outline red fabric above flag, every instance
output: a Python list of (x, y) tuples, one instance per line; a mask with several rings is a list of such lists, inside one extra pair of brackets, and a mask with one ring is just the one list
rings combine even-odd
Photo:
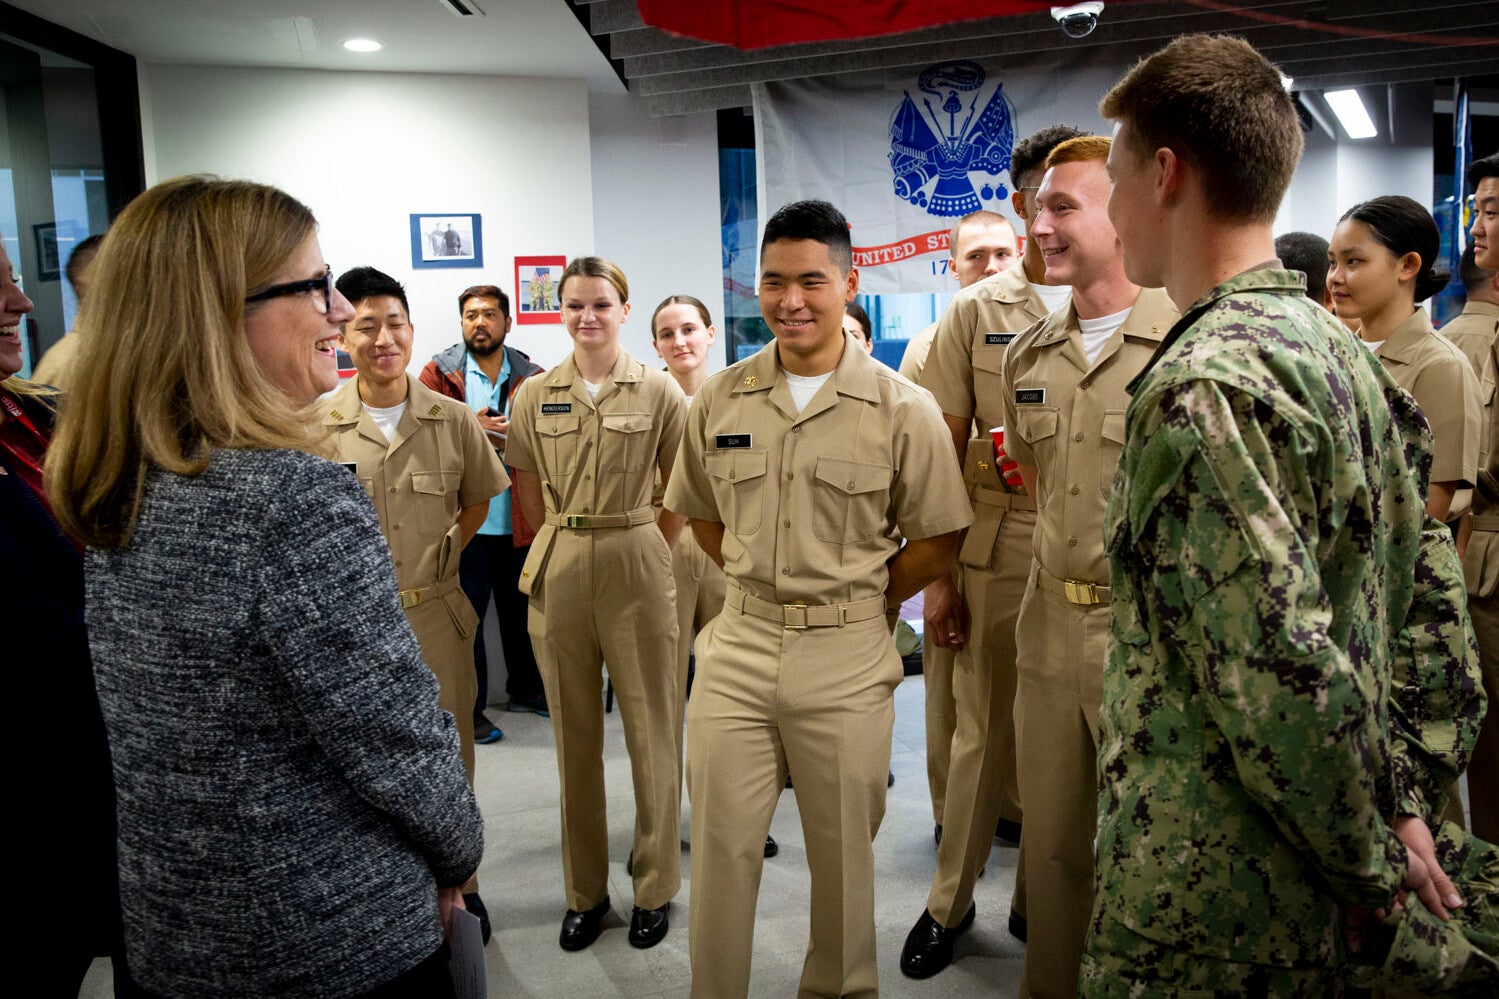
[(964, 21), (1046, 11), (1052, 4), (1035, 0), (637, 0), (641, 16), (647, 25), (682, 35), (745, 49), (779, 45), (874, 37)]

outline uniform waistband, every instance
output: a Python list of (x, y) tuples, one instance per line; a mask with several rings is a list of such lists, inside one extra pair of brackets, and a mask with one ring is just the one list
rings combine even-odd
[(654, 522), (656, 518), (656, 510), (650, 506), (645, 506), (624, 513), (610, 514), (565, 514), (546, 512), (545, 523), (556, 527), (580, 530), (586, 530), (637, 526)]
[(1035, 501), (1028, 495), (1013, 493), (993, 487), (975, 484), (971, 488), (973, 503), (1004, 509), (1023, 511), (1036, 511)]
[(456, 574), (451, 577), (438, 583), (423, 587), (414, 588), (398, 591), (402, 609), (410, 609), (418, 606), (424, 602), (432, 601), (460, 587), (460, 579)]
[(1473, 515), (1473, 529), (1477, 531), (1499, 531), (1499, 515)]
[(1082, 605), (1095, 605), (1109, 603), (1111, 591), (1109, 586), (1085, 581), (1066, 579), (1052, 575), (1036, 563), (1035, 570), (1036, 584), (1040, 589), (1063, 597), (1073, 604)]
[(731, 608), (742, 613), (778, 623), (788, 630), (803, 630), (808, 628), (837, 627), (881, 617), (885, 614), (884, 597), (880, 596), (843, 604), (781, 604), (764, 601), (745, 592), (730, 581), (726, 588), (725, 608)]

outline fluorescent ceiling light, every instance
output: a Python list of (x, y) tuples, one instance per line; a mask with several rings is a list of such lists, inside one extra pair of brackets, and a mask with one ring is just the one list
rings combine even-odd
[(1371, 138), (1377, 135), (1377, 131), (1356, 90), (1348, 89), (1344, 90), (1327, 92), (1323, 95), (1351, 139)]
[(1285, 90), (1290, 91), (1292, 90), (1295, 79), (1283, 73), (1280, 73), (1280, 79)]
[(382, 43), (371, 39), (355, 38), (347, 40), (343, 43), (343, 47), (351, 52), (368, 53), (380, 51), (383, 47)]

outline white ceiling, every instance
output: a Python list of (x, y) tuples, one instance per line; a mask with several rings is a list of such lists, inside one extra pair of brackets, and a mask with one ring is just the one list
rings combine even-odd
[[(466, 6), (482, 8), (486, 16), (458, 17), (443, 0), (237, 0), (231, 3), (208, 0), (7, 0), (10, 4), (130, 54), (145, 62), (580, 78), (594, 91), (624, 93), (624, 86), (564, 0), (461, 0)], [(374, 38), (384, 44), (384, 50), (369, 55), (346, 52), (341, 43), (352, 37)]]

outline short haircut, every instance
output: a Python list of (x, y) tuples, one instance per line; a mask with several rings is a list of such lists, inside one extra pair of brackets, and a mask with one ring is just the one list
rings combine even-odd
[(955, 224), (949, 232), (949, 251), (951, 256), (956, 257), (957, 247), (961, 231), (966, 225), (988, 225), (1003, 224), (1013, 229), (1013, 224), (1004, 216), (998, 213), (986, 210), (978, 210), (962, 216)]
[(1414, 251), (1421, 260), (1421, 268), (1415, 279), (1415, 302), (1422, 302), (1441, 291), (1448, 284), (1450, 274), (1434, 267), (1440, 256), (1440, 233), (1433, 217), (1421, 204), (1405, 196), (1382, 196), (1355, 205), (1342, 215), (1340, 222), (1351, 220), (1360, 222), (1368, 228), (1375, 239), (1398, 258)]
[(621, 304), (629, 302), (628, 285), (627, 280), (622, 270), (610, 260), (595, 256), (576, 257), (568, 263), (558, 281), (558, 295), (560, 299), (568, 279), (572, 278), (591, 277), (604, 279), (614, 288)]
[(84, 271), (93, 259), (99, 248), (104, 238), (102, 234), (95, 234), (87, 237), (77, 244), (70, 255), (65, 271), (68, 282), (73, 287), (76, 297), (78, 294), (78, 287)]
[(853, 265), (851, 238), (847, 218), (830, 202), (819, 200), (805, 200), (787, 204), (776, 211), (766, 224), (761, 240), (760, 256), (763, 260), (765, 247), (778, 240), (814, 240), (827, 246), (834, 263), (846, 274)]
[(1044, 128), (1028, 137), (1015, 146), (1011, 154), (1010, 175), (1013, 186), (1019, 189), (1028, 175), (1041, 170), (1048, 156), (1055, 147), (1066, 141), (1090, 134), (1084, 130), (1070, 125), (1056, 124)]
[(505, 292), (493, 285), (475, 285), (467, 288), (458, 295), (459, 314), (462, 315), (465, 310), (466, 302), (471, 298), (493, 298), (497, 300), (501, 313), (509, 319), (510, 307), (509, 299)]
[(675, 305), (686, 305), (696, 310), (700, 317), (704, 328), (712, 327), (712, 321), (707, 306), (700, 300), (693, 296), (684, 294), (670, 295), (660, 303), (653, 312), (650, 325), (653, 339), (657, 339), (656, 320), (662, 310)]
[(1274, 240), (1276, 254), (1286, 269), (1300, 272), (1306, 277), (1307, 297), (1319, 303), (1323, 301), (1329, 264), (1329, 242), (1314, 233), (1296, 231), (1283, 234)]
[(1078, 162), (1103, 162), (1107, 160), (1112, 143), (1106, 136), (1086, 135), (1067, 140), (1055, 146), (1044, 161), (1044, 168), (1048, 170), (1059, 165)]
[(1129, 125), (1133, 154), (1147, 158), (1160, 148), (1169, 148), (1195, 170), (1214, 214), (1233, 221), (1272, 223), (1303, 151), (1303, 139), (1295, 106), (1278, 70), (1248, 43), (1236, 37), (1199, 35), (1181, 36), (1138, 64), (1100, 101), (1101, 115)]
[(361, 266), (346, 271), (335, 282), (336, 289), (355, 306), (367, 298), (387, 296), (398, 299), (408, 319), (410, 315), (409, 303), (403, 286), (391, 276), (370, 266)]
[(1458, 274), (1461, 282), (1466, 290), (1470, 295), (1482, 289), (1492, 278), (1496, 272), (1479, 266), (1476, 262), (1474, 245), (1470, 244), (1464, 251), (1460, 260)]
[(1487, 178), (1499, 178), (1499, 153), (1495, 153), (1473, 161), (1469, 166), (1467, 175), (1468, 183), (1475, 191), (1480, 181)]
[(872, 343), (873, 337), (871, 320), (866, 310), (855, 301), (846, 302), (845, 309), (846, 314), (854, 319), (859, 325), (867, 342)]

